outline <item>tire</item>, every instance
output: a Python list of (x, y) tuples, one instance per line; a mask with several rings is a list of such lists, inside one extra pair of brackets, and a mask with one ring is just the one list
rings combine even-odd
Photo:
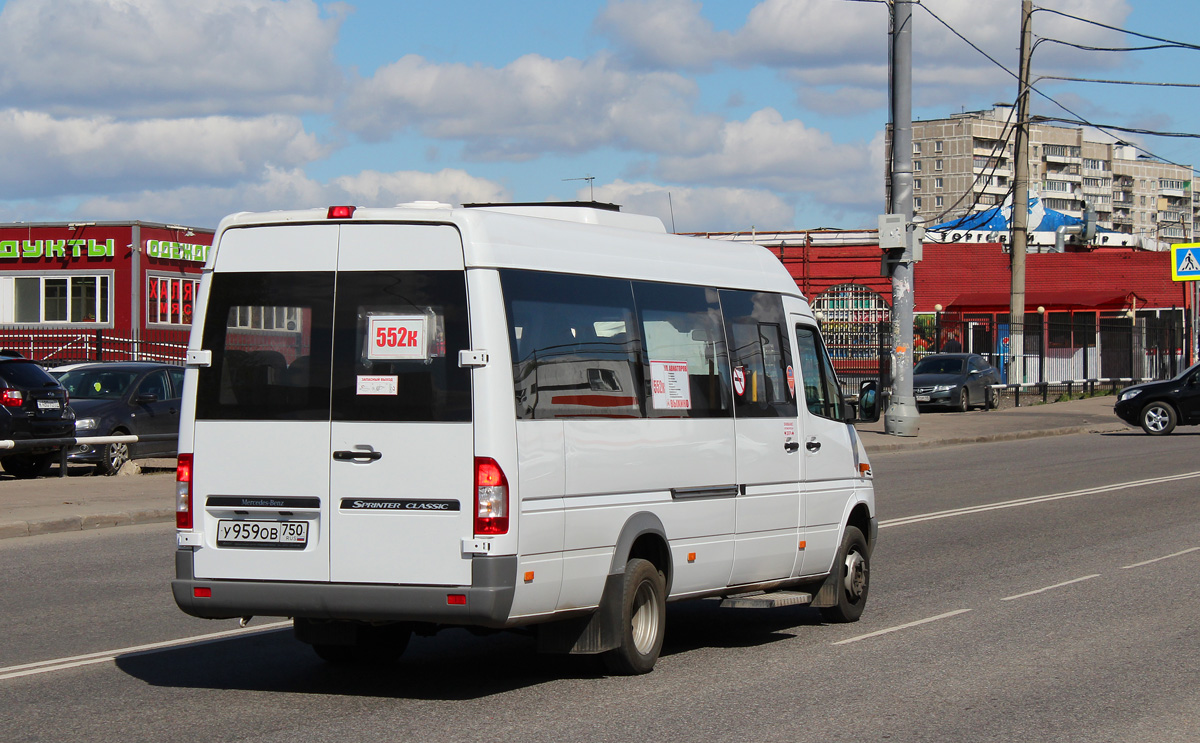
[(1145, 406), (1139, 416), (1140, 425), (1146, 433), (1152, 435), (1168, 435), (1174, 428), (1177, 421), (1177, 416), (1173, 407), (1166, 402), (1156, 401)]
[(984, 410), (990, 410), (998, 408), (998, 402), (996, 398), (996, 394), (994, 390), (988, 387), (985, 392), (985, 399)]
[(11, 455), (3, 458), (0, 462), (5, 472), (19, 479), (32, 479), (47, 473), (58, 456), (55, 452), (39, 454), (29, 454)]
[[(102, 452), (102, 461), (95, 466), (97, 474), (109, 476), (115, 475), (126, 462), (130, 461), (130, 449), (128, 444), (120, 443), (111, 443), (104, 446)], [(109, 435), (127, 435), (124, 430), (116, 430)]]
[(858, 621), (866, 604), (869, 588), (870, 569), (867, 542), (861, 531), (856, 527), (847, 525), (835, 564), (839, 593), (839, 599), (837, 605), (820, 608), (824, 620), (831, 623), (845, 623)]
[(665, 604), (666, 584), (665, 577), (653, 563), (636, 557), (627, 563), (623, 583), (621, 613), (622, 634), (619, 646), (603, 654), (604, 663), (611, 673), (619, 675), (635, 675), (648, 673), (652, 670), (660, 654), (665, 632)]
[(966, 387), (962, 387), (959, 392), (959, 396), (957, 406), (957, 410), (960, 412), (967, 412), (971, 409), (969, 392)]
[(411, 628), (401, 625), (370, 626), (364, 625), (357, 628), (354, 644), (313, 643), (312, 647), (316, 654), (323, 660), (332, 664), (343, 665), (378, 666), (391, 664), (398, 660), (405, 650), (411, 636)]

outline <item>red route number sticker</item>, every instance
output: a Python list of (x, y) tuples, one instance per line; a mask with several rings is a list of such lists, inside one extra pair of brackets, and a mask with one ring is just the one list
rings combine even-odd
[(428, 319), (426, 315), (406, 316), (378, 316), (369, 316), (367, 357), (372, 360), (427, 360), (429, 356), (428, 331)]

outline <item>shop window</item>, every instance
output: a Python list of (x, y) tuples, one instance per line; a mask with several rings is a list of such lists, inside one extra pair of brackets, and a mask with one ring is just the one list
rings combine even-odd
[(174, 325), (191, 325), (194, 299), (199, 284), (198, 280), (185, 278), (152, 277), (148, 278), (147, 301), (147, 322), (151, 325), (169, 324)]
[(13, 320), (18, 323), (29, 324), (92, 324), (109, 322), (109, 298), (111, 277), (91, 275), (67, 276), (19, 276), (13, 278)]

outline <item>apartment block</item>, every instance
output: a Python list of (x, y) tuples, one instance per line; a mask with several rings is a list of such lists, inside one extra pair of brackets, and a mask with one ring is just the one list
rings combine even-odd
[[(1170, 164), (1144, 156), (1130, 144), (1100, 140), (1103, 136), (1078, 127), (1036, 123), (1030, 124), (1030, 193), (1040, 196), (1045, 207), (1079, 218), (1089, 206), (1096, 212), (1099, 226), (1137, 237), (1140, 246), (1161, 250), (1169, 244), (1192, 241), (1200, 231), (1200, 197), (1192, 191), (1192, 167)], [(1015, 163), (1015, 108), (997, 103), (991, 110), (966, 112), (943, 119), (912, 122), (914, 211), (928, 225), (941, 223), (1003, 203), (1014, 191)]]

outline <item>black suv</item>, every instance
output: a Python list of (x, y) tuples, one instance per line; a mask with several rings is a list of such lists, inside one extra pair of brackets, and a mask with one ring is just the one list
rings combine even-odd
[(1200, 363), (1190, 367), (1172, 379), (1133, 385), (1122, 390), (1114, 407), (1117, 415), (1128, 423), (1141, 426), (1146, 433), (1153, 435), (1167, 435), (1178, 425), (1191, 425), (1200, 424)]
[[(37, 364), (10, 351), (0, 351), (0, 440), (26, 441), (32, 439), (66, 438), (74, 436), (74, 413), (69, 409), (66, 391), (54, 378)], [(1, 451), (0, 464), (7, 473), (19, 478), (31, 478), (44, 474), (58, 457), (59, 446), (21, 446), (15, 449)]]

